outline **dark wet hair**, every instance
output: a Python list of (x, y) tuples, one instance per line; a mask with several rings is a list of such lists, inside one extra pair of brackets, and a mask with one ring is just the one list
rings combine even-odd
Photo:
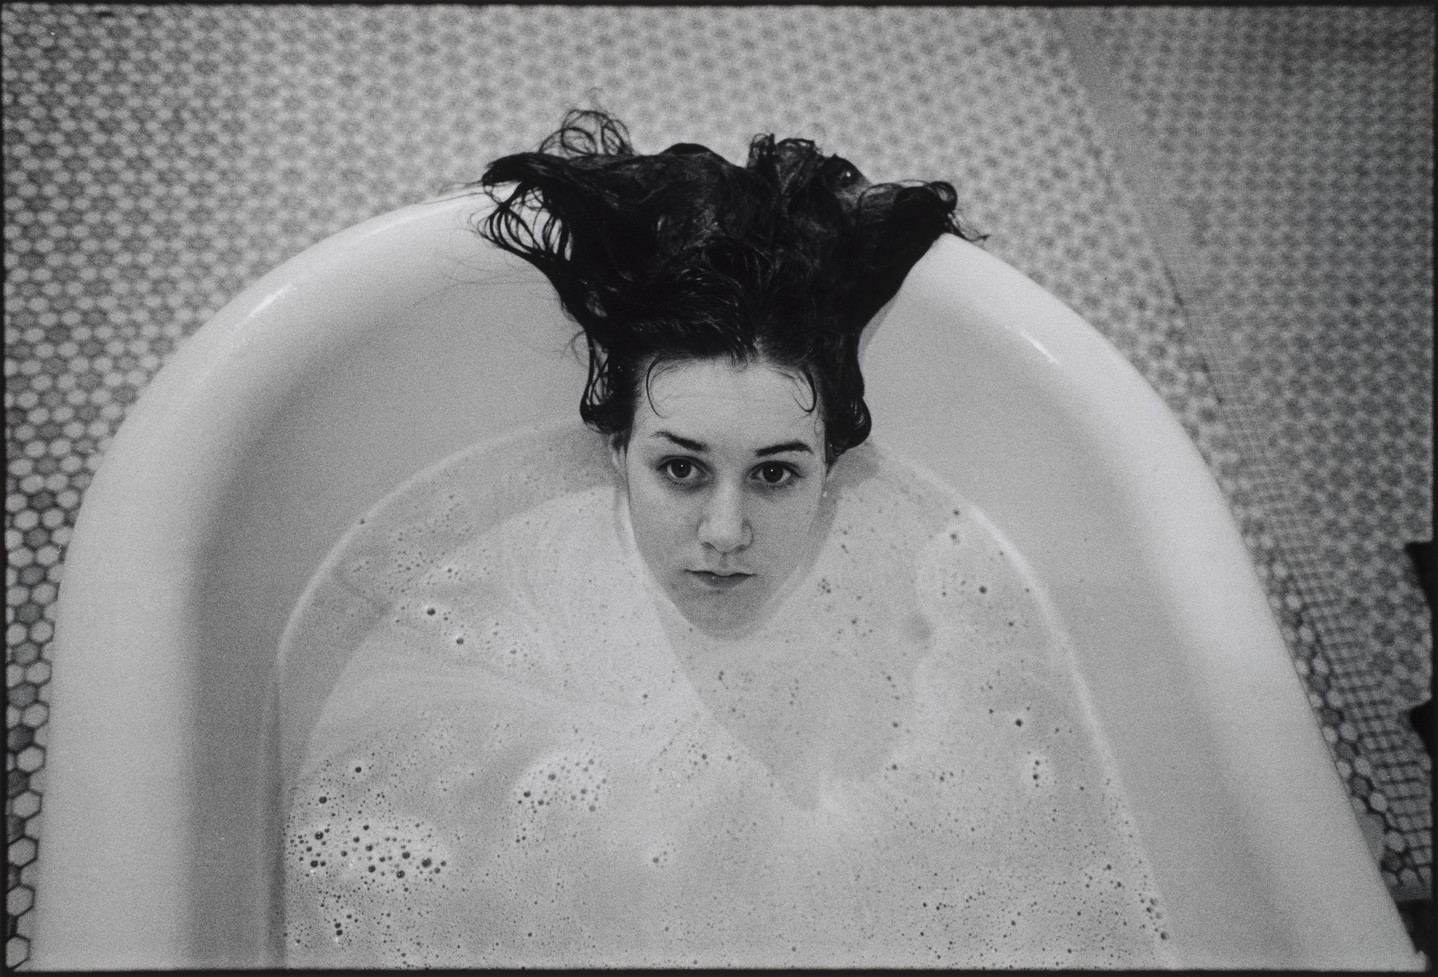
[(640, 390), (659, 363), (725, 357), (740, 365), (759, 360), (798, 372), (809, 383), (825, 426), (828, 462), (867, 439), (871, 424), (858, 357), (860, 333), (938, 236), (947, 232), (969, 237), (955, 222), (956, 190), (947, 182), (870, 184), (847, 159), (822, 154), (811, 140), (755, 136), (743, 168), (700, 145), (680, 143), (654, 155), (635, 154), (623, 124), (602, 111), (573, 110), (537, 150), (496, 159), (477, 183), (496, 204), (475, 228), (484, 238), (531, 263), (549, 278), (567, 314), (581, 326), (589, 350), (589, 375), (579, 411), (586, 424), (627, 444)]

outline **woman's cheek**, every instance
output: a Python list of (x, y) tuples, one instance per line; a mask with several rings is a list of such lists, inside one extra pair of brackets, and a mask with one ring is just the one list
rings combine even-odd
[(660, 556), (655, 550), (656, 546), (672, 547), (680, 543), (684, 533), (688, 500), (691, 494), (679, 491), (659, 474), (650, 474), (643, 479), (631, 479), (630, 516), (636, 535), (645, 542), (646, 555), (652, 558)]

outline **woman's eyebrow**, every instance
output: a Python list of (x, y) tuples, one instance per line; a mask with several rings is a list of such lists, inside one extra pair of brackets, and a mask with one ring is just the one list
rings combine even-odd
[(709, 450), (704, 443), (676, 435), (666, 430), (655, 431), (652, 436), (665, 438), (683, 448), (698, 453), (705, 453)]
[(796, 440), (759, 449), (755, 452), (756, 456), (761, 457), (790, 452), (804, 452), (814, 454), (813, 450), (808, 444)]
[[(757, 449), (754, 454), (758, 457), (767, 457), (772, 455), (793, 452), (814, 453), (813, 447), (802, 441), (794, 440)], [(687, 450), (697, 453), (707, 453), (709, 449), (705, 443), (677, 435), (667, 430), (658, 430), (650, 436), (663, 438)]]

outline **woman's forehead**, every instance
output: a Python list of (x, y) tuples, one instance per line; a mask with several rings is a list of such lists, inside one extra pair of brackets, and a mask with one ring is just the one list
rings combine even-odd
[(662, 438), (667, 435), (703, 443), (716, 450), (754, 451), (788, 441), (802, 441), (814, 450), (822, 446), (822, 423), (808, 382), (796, 372), (762, 362), (737, 365), (723, 358), (670, 363), (655, 371), (648, 386), (648, 396), (638, 398), (633, 434), (642, 437)]

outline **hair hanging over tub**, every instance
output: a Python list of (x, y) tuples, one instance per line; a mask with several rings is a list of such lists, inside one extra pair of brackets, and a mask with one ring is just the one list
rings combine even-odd
[(870, 183), (847, 159), (822, 153), (810, 139), (754, 137), (746, 166), (736, 166), (702, 145), (682, 143), (650, 156), (635, 153), (623, 123), (602, 111), (573, 110), (537, 150), (494, 160), (478, 182), (496, 204), (476, 229), (484, 238), (532, 263), (553, 285), (566, 313), (581, 326), (589, 348), (589, 379), (579, 407), (585, 423), (625, 444), (641, 387), (660, 361), (727, 356), (739, 364), (759, 359), (797, 371), (808, 381), (825, 425), (828, 461), (866, 440), (871, 424), (858, 357), (860, 334), (871, 318), (897, 292), (909, 270), (944, 232), (974, 239), (955, 220), (957, 194), (949, 182)]

